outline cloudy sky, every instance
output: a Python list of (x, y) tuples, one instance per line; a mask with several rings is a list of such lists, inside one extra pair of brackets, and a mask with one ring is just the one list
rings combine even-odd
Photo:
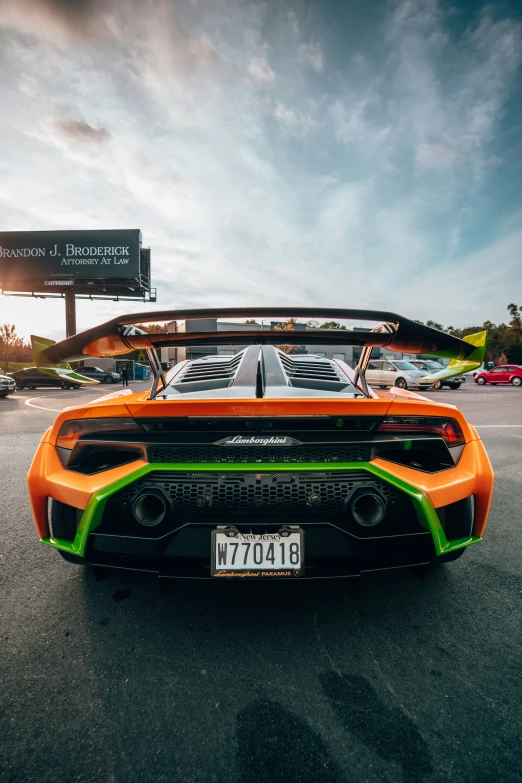
[[(158, 289), (157, 307), (287, 304), (381, 308), (457, 326), (507, 319), (506, 305), (513, 300), (522, 305), (522, 12), (519, 3), (428, 0), (287, 0), (0, 0), (0, 230), (141, 228), (145, 245), (152, 247), (153, 280)], [(0, 321), (16, 322), (19, 332), (59, 337), (65, 328), (62, 302), (0, 297)], [(79, 303), (78, 324), (81, 329), (124, 309), (144, 309), (142, 304)]]

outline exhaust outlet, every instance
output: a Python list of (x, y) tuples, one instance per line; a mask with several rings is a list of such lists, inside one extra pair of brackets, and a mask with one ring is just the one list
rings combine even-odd
[(360, 525), (364, 527), (371, 527), (380, 523), (384, 518), (387, 504), (385, 498), (377, 491), (369, 488), (356, 490), (349, 502), (349, 509), (355, 521)]
[(140, 524), (149, 527), (153, 527), (158, 525), (165, 519), (168, 510), (167, 503), (163, 495), (160, 491), (146, 490), (139, 494), (133, 503), (133, 514), (136, 521)]

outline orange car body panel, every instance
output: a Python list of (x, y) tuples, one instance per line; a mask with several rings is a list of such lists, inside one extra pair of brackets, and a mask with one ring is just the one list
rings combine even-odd
[(457, 420), (462, 430), (466, 444), (458, 464), (454, 467), (435, 474), (426, 473), (381, 459), (373, 461), (389, 473), (422, 490), (427, 494), (435, 508), (455, 502), (472, 494), (476, 497), (474, 535), (483, 536), (493, 489), (493, 472), (484, 448), (475, 429), (467, 423), (461, 412), (454, 406), (432, 402), (417, 395), (413, 398), (396, 392), (367, 399), (273, 399), (165, 400), (148, 400), (149, 392), (134, 393), (119, 397), (113, 394), (108, 398), (90, 404), (66, 409), (58, 415), (54, 425), (45, 434), (35, 455), (29, 473), (29, 491), (38, 534), (42, 538), (48, 536), (47, 499), (52, 498), (84, 510), (91, 497), (102, 488), (128, 475), (147, 463), (140, 460), (90, 476), (73, 472), (63, 467), (56, 449), (58, 434), (63, 424), (72, 419), (111, 417), (159, 417), (198, 416), (207, 417), (332, 415), (337, 416), (449, 416)]

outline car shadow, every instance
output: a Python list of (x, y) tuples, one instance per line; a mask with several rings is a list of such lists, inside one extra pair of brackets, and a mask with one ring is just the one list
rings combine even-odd
[[(258, 783), (297, 780), (307, 783), (345, 783), (349, 780), (366, 780), (361, 769), (370, 757), (377, 773), (387, 780), (413, 780), (409, 754), (421, 750), (418, 781), (430, 770), (429, 752), (419, 740), (419, 732), (404, 712), (376, 696), (383, 686), (372, 656), (382, 658), (390, 628), (400, 627), (401, 642), (406, 649), (418, 646), (418, 617), (423, 615), (437, 592), (450, 589), (452, 578), (444, 569), (436, 569), (425, 582), (407, 570), (367, 575), (360, 579), (251, 583), (174, 580), (165, 594), (155, 578), (141, 574), (110, 572), (98, 581), (89, 569), (76, 584), (81, 588), (86, 633), (83, 663), (96, 680), (97, 713), (101, 726), (116, 726), (125, 715), (125, 748), (121, 779), (134, 780), (133, 764), (139, 752), (152, 766), (158, 780), (223, 780)], [(428, 633), (435, 646), (444, 609), (432, 614)], [(143, 726), (156, 726), (162, 749), (143, 740)], [(393, 750), (401, 730), (408, 742), (408, 751)], [(363, 719), (365, 700), (370, 722)]]

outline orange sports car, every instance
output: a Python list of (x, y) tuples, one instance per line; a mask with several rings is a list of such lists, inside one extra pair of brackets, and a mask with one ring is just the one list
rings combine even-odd
[[(43, 437), (30, 469), (27, 483), (40, 542), (55, 549), (70, 562), (145, 571), (164, 577), (250, 579), (345, 577), (369, 571), (455, 560), (484, 535), (493, 487), (492, 468), (478, 434), (455, 406), (433, 402), (408, 390), (395, 388), (378, 395), (366, 383), (365, 373), (372, 351), (378, 348), (450, 358), (449, 366), (427, 378), (433, 381), (478, 368), (484, 359), (486, 334), (482, 332), (462, 340), (393, 313), (379, 311), (297, 308), (238, 308), (226, 310), (164, 311), (122, 316), (57, 343), (33, 336), (34, 359), (40, 370), (74, 384), (93, 383), (68, 362), (146, 350), (154, 379), (149, 392), (119, 391), (62, 412)], [(378, 322), (374, 329), (258, 331), (148, 333), (136, 326), (149, 321), (220, 318), (313, 318)], [(155, 351), (160, 346), (219, 345), (246, 346), (236, 354), (181, 361), (164, 376)], [(355, 370), (342, 361), (292, 351), (292, 346), (350, 344), (362, 349)]]

